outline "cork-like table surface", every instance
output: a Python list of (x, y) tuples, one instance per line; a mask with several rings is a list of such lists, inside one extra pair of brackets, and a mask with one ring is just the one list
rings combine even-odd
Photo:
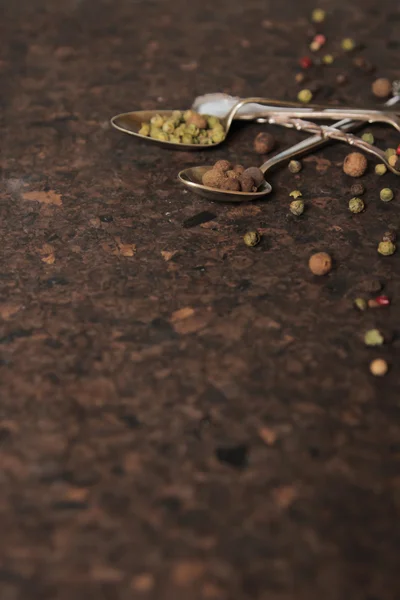
[[(400, 10), (397, 2), (323, 0), (328, 17), (320, 28), (310, 24), (311, 2), (163, 0), (63, 0), (0, 2), (1, 179), (0, 212), (0, 599), (7, 600), (390, 600), (399, 599), (400, 401), (400, 254), (381, 258), (376, 247), (386, 228), (399, 224), (400, 187), (394, 175), (375, 176), (373, 159), (364, 178), (366, 212), (353, 216), (347, 208), (352, 180), (340, 168), (348, 149), (336, 143), (304, 159), (302, 172), (295, 176), (284, 167), (267, 176), (274, 190), (266, 201), (247, 205), (214, 204), (183, 191), (175, 177), (181, 168), (227, 158), (249, 166), (263, 162), (251, 146), (262, 125), (238, 126), (219, 149), (197, 153), (163, 151), (115, 131), (108, 124), (112, 114), (142, 108), (187, 108), (198, 94), (214, 91), (295, 99), (300, 88), (294, 79), (314, 31), (326, 33), (325, 51), (336, 55), (334, 65), (309, 69), (309, 84), (320, 83), (316, 102), (371, 104), (374, 77), (400, 78)], [(335, 269), (325, 278), (313, 277), (306, 266), (310, 255), (320, 249), (332, 254)], [(391, 307), (358, 313), (351, 303), (356, 296), (372, 298), (380, 288), (392, 299)], [(300, 219), (288, 214), (289, 191), (300, 188), (308, 208)], [(363, 333), (375, 325), (384, 331), (387, 342), (381, 349), (366, 348)], [(387, 127), (370, 127), (380, 147), (397, 146), (400, 137)], [(373, 378), (367, 366), (374, 357), (385, 357), (391, 369), (385, 378)], [(304, 135), (270, 127), (281, 150)], [(241, 238), (250, 227), (264, 234), (260, 246), (250, 250)], [(354, 38), (363, 48), (345, 57), (339, 46), (344, 37)], [(395, 190), (395, 201), (385, 204), (378, 200), (381, 186)], [(359, 55), (376, 67), (373, 73), (352, 64)], [(344, 72), (349, 80), (339, 87), (335, 78)]]

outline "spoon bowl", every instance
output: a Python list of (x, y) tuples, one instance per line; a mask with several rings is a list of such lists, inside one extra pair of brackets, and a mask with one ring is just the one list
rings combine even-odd
[[(114, 116), (111, 120), (112, 126), (118, 130), (137, 137), (145, 141), (175, 150), (196, 150), (209, 149), (217, 146), (224, 141), (210, 144), (189, 144), (158, 140), (154, 138), (140, 134), (139, 131), (143, 123), (150, 122), (151, 118), (157, 115), (164, 117), (172, 117), (174, 110), (143, 110), (124, 113)], [(227, 117), (219, 119), (224, 128), (226, 136), (228, 130)]]
[(256, 192), (239, 192), (222, 190), (206, 186), (202, 184), (202, 178), (205, 173), (213, 168), (210, 166), (201, 166), (197, 167), (192, 167), (181, 171), (178, 175), (179, 180), (191, 191), (198, 195), (214, 201), (225, 202), (242, 202), (262, 199), (272, 191), (272, 186), (265, 180), (261, 184)]

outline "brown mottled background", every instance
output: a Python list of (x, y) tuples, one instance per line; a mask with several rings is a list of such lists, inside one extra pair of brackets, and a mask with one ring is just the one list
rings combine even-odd
[[(375, 250), (384, 229), (399, 222), (400, 185), (392, 174), (378, 180), (371, 165), (365, 178), (367, 211), (353, 216), (347, 210), (350, 182), (339, 168), (347, 150), (338, 143), (308, 157), (298, 177), (283, 168), (268, 176), (275, 190), (266, 202), (241, 206), (211, 204), (184, 191), (175, 180), (179, 168), (229, 158), (249, 166), (262, 160), (252, 152), (252, 140), (262, 125), (237, 126), (226, 144), (209, 153), (175, 153), (140, 143), (109, 128), (111, 115), (136, 108), (187, 108), (197, 94), (214, 91), (295, 99), (299, 88), (294, 79), (313, 32), (308, 16), (315, 5), (310, 1), (91, 0), (1, 2), (0, 27), (1, 154), (0, 227), (0, 598), (6, 600), (399, 600), (400, 382), (398, 371), (400, 348), (400, 254), (384, 259)], [(321, 0), (329, 15), (320, 30), (327, 34), (326, 52), (340, 53), (340, 39), (352, 36), (364, 48), (349, 56), (339, 56), (332, 67), (311, 69), (310, 82), (319, 81), (318, 102), (370, 104), (373, 77), (399, 78), (400, 12), (398, 2)], [(378, 280), (392, 300), (391, 308), (358, 313), (351, 307), (354, 296), (372, 297)], [(315, 250), (327, 250), (335, 258), (335, 271), (319, 281), (309, 275), (307, 257)], [(378, 351), (364, 347), (361, 336), (371, 325), (383, 328), (390, 343)], [(308, 208), (301, 220), (288, 215), (288, 191), (301, 188)], [(387, 377), (378, 381), (369, 374), (368, 362), (379, 355), (392, 365)], [(386, 128), (373, 128), (377, 143), (383, 147), (397, 145), (400, 137)], [(264, 234), (260, 247), (245, 248), (241, 234), (255, 226)], [(274, 129), (280, 149), (302, 138), (302, 134)], [(385, 206), (377, 196), (382, 185), (394, 188), (396, 199)], [(377, 68), (373, 74), (353, 66), (353, 56), (363, 56)], [(335, 82), (338, 74), (347, 73), (350, 81), (339, 88)]]

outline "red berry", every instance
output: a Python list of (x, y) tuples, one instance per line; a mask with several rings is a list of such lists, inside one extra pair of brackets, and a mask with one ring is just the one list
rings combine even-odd
[(396, 154), (400, 156), (400, 143), (396, 150)]
[(380, 306), (386, 306), (390, 305), (390, 301), (388, 297), (385, 295), (381, 295), (375, 298), (376, 303)]
[(299, 61), (300, 66), (305, 69), (309, 68), (312, 64), (312, 60), (308, 57), (304, 56), (306, 57), (302, 57)]
[(312, 40), (321, 46), (324, 45), (326, 41), (326, 37), (322, 34), (317, 34), (314, 38), (314, 40)]

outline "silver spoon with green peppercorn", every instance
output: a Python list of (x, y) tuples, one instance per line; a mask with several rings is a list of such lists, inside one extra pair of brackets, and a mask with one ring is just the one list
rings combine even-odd
[[(276, 123), (282, 114), (288, 117), (300, 117), (305, 115), (310, 119), (325, 119), (348, 118), (355, 120), (373, 122), (383, 122), (391, 125), (400, 131), (400, 121), (395, 114), (378, 111), (347, 109), (340, 109), (310, 105), (305, 107), (295, 102), (282, 102), (275, 100), (259, 98), (240, 99), (224, 116), (218, 117), (213, 115), (201, 114), (191, 109), (183, 112), (178, 110), (150, 111), (135, 111), (114, 116), (111, 120), (112, 126), (118, 130), (151, 142), (175, 149), (190, 150), (206, 149), (218, 145), (223, 142), (227, 135), (234, 119), (241, 120), (254, 120), (261, 119), (270, 123)], [(253, 109), (244, 113), (240, 111), (247, 105), (258, 107), (263, 106), (263, 112)]]

